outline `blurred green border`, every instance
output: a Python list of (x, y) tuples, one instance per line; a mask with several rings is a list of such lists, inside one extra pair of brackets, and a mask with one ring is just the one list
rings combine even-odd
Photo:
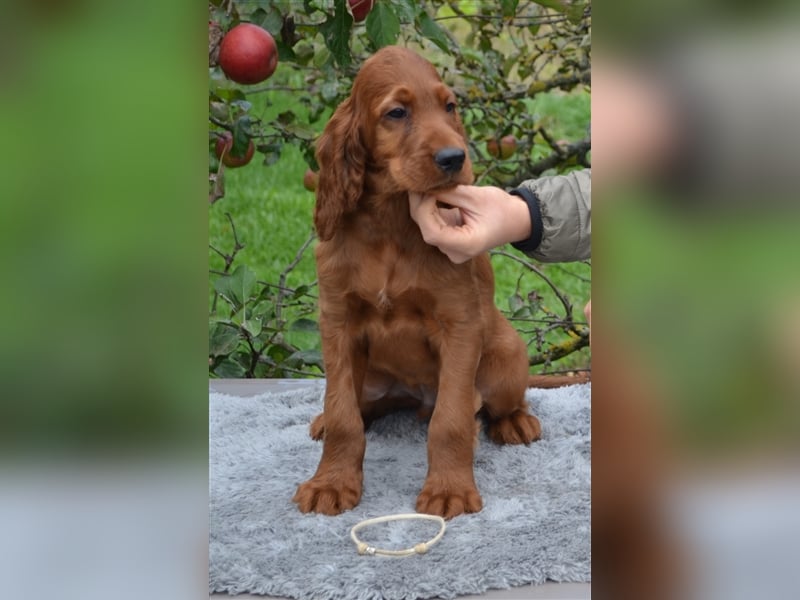
[(204, 185), (207, 166), (206, 99), (206, 5), (180, 0), (176, 2), (109, 3), (87, 0), (56, 7), (16, 6), (6, 10), (0, 32), (11, 59), (4, 62), (0, 92), (0, 126), (5, 140), (0, 149), (4, 201), (0, 225), (3, 284), (0, 333), (0, 376), (6, 384), (0, 417), (2, 445), (17, 442), (35, 447), (92, 446), (96, 444), (146, 451), (163, 446), (194, 447), (207, 445), (206, 312), (207, 205)]

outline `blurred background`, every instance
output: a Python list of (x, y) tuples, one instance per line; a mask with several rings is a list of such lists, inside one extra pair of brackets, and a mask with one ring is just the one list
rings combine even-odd
[[(0, 572), (8, 597), (133, 597), (196, 598), (206, 592), (206, 509), (208, 250), (206, 187), (208, 156), (207, 6), (188, 3), (74, 1), (12, 3), (0, 23), (0, 175), (0, 250), (3, 281), (0, 328), (0, 478)], [(795, 3), (666, 2), (644, 0), (593, 7), (592, 156), (599, 221), (595, 243), (593, 363), (593, 592), (600, 598), (793, 598), (798, 588), (800, 479), (797, 469), (800, 381), (800, 283), (798, 275), (798, 140), (800, 92), (798, 17)]]
[(800, 427), (799, 346), (800, 280), (797, 263), (799, 212), (797, 141), (800, 130), (800, 72), (797, 9), (786, 3), (648, 2), (607, 2), (595, 9), (592, 123), (596, 205), (593, 356), (593, 592), (604, 598), (793, 598), (800, 583), (795, 565), (800, 552), (800, 479), (797, 464)]
[(0, 306), (0, 577), (8, 598), (199, 597), (206, 593), (207, 501), (206, 265), (207, 219), (204, 196), (206, 165), (206, 6), (187, 1), (130, 3), (69, 0), (65, 2), (14, 2), (4, 6), (0, 29), (0, 267), (3, 279)]

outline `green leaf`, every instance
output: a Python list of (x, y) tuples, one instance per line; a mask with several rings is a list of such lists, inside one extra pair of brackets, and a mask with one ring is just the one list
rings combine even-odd
[(292, 295), (292, 299), (298, 299), (302, 297), (307, 294), (310, 289), (310, 286), (305, 284), (300, 284), (294, 291)]
[(580, 1), (570, 2), (566, 0), (535, 0), (535, 3), (567, 16), (568, 20), (574, 24), (580, 22), (585, 6), (585, 2)]
[(289, 125), (295, 121), (297, 117), (293, 110), (288, 110), (282, 112), (277, 115), (276, 119), (277, 123), (284, 125)]
[(221, 87), (216, 89), (216, 94), (220, 99), (225, 101), (232, 102), (238, 100), (245, 100), (246, 98), (245, 94), (241, 90), (237, 88), (225, 88)]
[(313, 320), (305, 318), (301, 318), (291, 323), (289, 329), (294, 332), (300, 332), (315, 333), (319, 332), (319, 327), (317, 322)]
[(584, 12), (588, 2), (587, 0), (575, 0), (569, 3), (565, 8), (565, 13), (569, 21), (574, 25), (576, 25), (580, 23), (583, 17)]
[(510, 18), (515, 16), (519, 0), (501, 0), (502, 13), (505, 18)]
[(315, 130), (309, 126), (303, 123), (292, 123), (285, 128), (285, 131), (293, 136), (303, 140), (313, 140), (317, 135)]
[(229, 275), (225, 275), (220, 277), (214, 281), (214, 290), (219, 293), (222, 298), (231, 305), (235, 311), (239, 305), (237, 302), (235, 293), (231, 288), (231, 279)]
[(321, 47), (315, 52), (313, 63), (316, 68), (323, 70), (329, 70), (331, 62), (333, 56), (330, 50), (325, 47)]
[(271, 144), (266, 144), (257, 146), (258, 151), (264, 155), (263, 166), (269, 166), (275, 164), (280, 159), (282, 147), (281, 143), (273, 143)]
[(279, 62), (284, 63), (292, 62), (296, 62), (297, 58), (295, 53), (293, 49), (285, 44), (279, 36), (275, 40), (278, 51)]
[(315, 149), (313, 145), (305, 145), (302, 150), (303, 157), (308, 165), (312, 170), (319, 171), (319, 166), (316, 160), (315, 153)]
[(301, 40), (294, 46), (295, 60), (301, 65), (306, 67), (314, 56), (314, 47), (309, 41)]
[[(414, 22), (416, 9), (414, 0), (391, 0), (390, 3), (394, 6), (394, 11), (397, 16), (402, 22), (409, 23)], [(424, 12), (424, 7), (420, 9)]]
[(483, 64), (483, 54), (473, 48), (465, 46), (461, 48), (461, 57), (467, 61), (480, 65)]
[(251, 123), (249, 116), (242, 116), (235, 122), (233, 130), (233, 144), (230, 150), (230, 154), (235, 157), (241, 157), (245, 155), (247, 151), (251, 137), (250, 127)]
[(339, 91), (339, 84), (338, 80), (331, 80), (323, 83), (320, 88), (320, 93), (324, 101), (330, 102), (337, 98)]
[(281, 363), (291, 354), (283, 346), (275, 345), (271, 345), (265, 354), (274, 360), (277, 365)]
[(235, 350), (239, 343), (240, 338), (236, 329), (221, 323), (215, 323), (209, 332), (209, 356), (217, 357), (218, 356), (226, 356)]
[(226, 103), (217, 101), (209, 101), (209, 111), (215, 118), (219, 120), (224, 121), (228, 119), (230, 115), (229, 107)]
[(250, 18), (251, 22), (260, 26), (274, 35), (279, 34), (283, 25), (283, 17), (277, 7), (273, 4), (267, 6), (266, 10), (263, 8), (259, 8), (251, 14)]
[(346, 7), (346, 0), (336, 0), (335, 5), (335, 11), (334, 15), (329, 17), (320, 27), (320, 31), (327, 47), (337, 64), (342, 67), (346, 67), (350, 65), (352, 61), (350, 49), (350, 36), (353, 20)]
[(317, 366), (321, 370), (325, 369), (321, 353), (317, 350), (302, 350), (293, 353), (292, 355), (287, 358), (285, 362), (297, 367), (307, 365)]
[(551, 9), (561, 13), (565, 10), (564, 1), (562, 0), (534, 0), (534, 3), (539, 5), (543, 7)]
[(513, 312), (511, 316), (512, 319), (526, 319), (531, 318), (532, 314), (529, 307), (524, 306), (519, 309)]
[(420, 33), (435, 44), (441, 49), (446, 52), (450, 52), (451, 48), (450, 39), (443, 29), (433, 20), (427, 12), (421, 12), (418, 23)]
[(229, 104), (238, 108), (243, 112), (249, 111), (252, 106), (252, 103), (246, 100), (234, 100)]
[(521, 309), (525, 305), (524, 300), (521, 295), (517, 294), (513, 294), (515, 295), (510, 296), (508, 302), (511, 313), (515, 313)]
[(233, 378), (237, 379), (245, 377), (246, 372), (245, 368), (236, 361), (231, 358), (225, 358), (220, 364), (213, 368), (213, 373), (220, 378)]
[(239, 294), (243, 304), (254, 295), (256, 283), (256, 274), (245, 265), (239, 265), (234, 271), (232, 275), (233, 283), (236, 287), (235, 288)]
[(368, 15), (366, 21), (367, 36), (377, 49), (386, 46), (396, 43), (398, 37), (400, 32), (400, 21), (390, 5), (386, 3), (376, 2), (372, 10)]
[(219, 292), (232, 306), (235, 312), (239, 310), (253, 294), (256, 282), (256, 275), (245, 265), (239, 265), (232, 274), (221, 277), (214, 282), (215, 290)]
[(253, 337), (257, 337), (261, 333), (262, 327), (262, 322), (260, 318), (254, 318), (250, 319), (245, 319), (242, 323), (243, 328)]
[(269, 300), (263, 300), (258, 302), (250, 311), (252, 317), (261, 319), (263, 321), (271, 319), (275, 316), (275, 307), (273, 302), (270, 298)]

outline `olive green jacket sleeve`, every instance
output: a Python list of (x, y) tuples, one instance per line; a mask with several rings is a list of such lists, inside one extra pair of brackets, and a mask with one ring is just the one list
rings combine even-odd
[(589, 259), (591, 255), (591, 169), (572, 171), (565, 175), (549, 176), (525, 181), (511, 192), (527, 202), (531, 215), (531, 238), (512, 245), (541, 262), (568, 262)]

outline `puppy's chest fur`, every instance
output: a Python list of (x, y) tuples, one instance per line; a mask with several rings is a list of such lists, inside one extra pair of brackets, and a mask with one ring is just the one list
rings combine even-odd
[(345, 253), (351, 257), (358, 255), (358, 259), (337, 260), (335, 267), (320, 279), (322, 295), (340, 295), (346, 300), (341, 324), (348, 335), (367, 342), (370, 368), (393, 376), (396, 380), (410, 384), (426, 383), (432, 386), (436, 381), (435, 366), (438, 362), (438, 350), (446, 330), (441, 320), (441, 301), (432, 278), (419, 258), (389, 241), (357, 253)]
[(326, 321), (341, 328), (343, 335), (367, 342), (370, 368), (390, 373), (401, 381), (434, 384), (440, 350), (454, 327), (467, 321), (473, 324), (481, 323), (481, 300), (476, 279), (470, 265), (454, 265), (437, 249), (425, 243), (415, 223), (409, 218), (407, 203), (391, 203), (392, 214), (363, 211), (349, 216), (335, 237), (321, 244), (317, 251), (321, 306), (328, 306), (335, 312), (325, 316)]
[(424, 267), (401, 249), (391, 243), (387, 243), (364, 254), (359, 262), (351, 264), (345, 277), (352, 283), (351, 294), (355, 302), (354, 309), (387, 325), (394, 320), (408, 318), (422, 319), (426, 316), (432, 316), (436, 308), (435, 290), (431, 287), (431, 279), (420, 274)]

